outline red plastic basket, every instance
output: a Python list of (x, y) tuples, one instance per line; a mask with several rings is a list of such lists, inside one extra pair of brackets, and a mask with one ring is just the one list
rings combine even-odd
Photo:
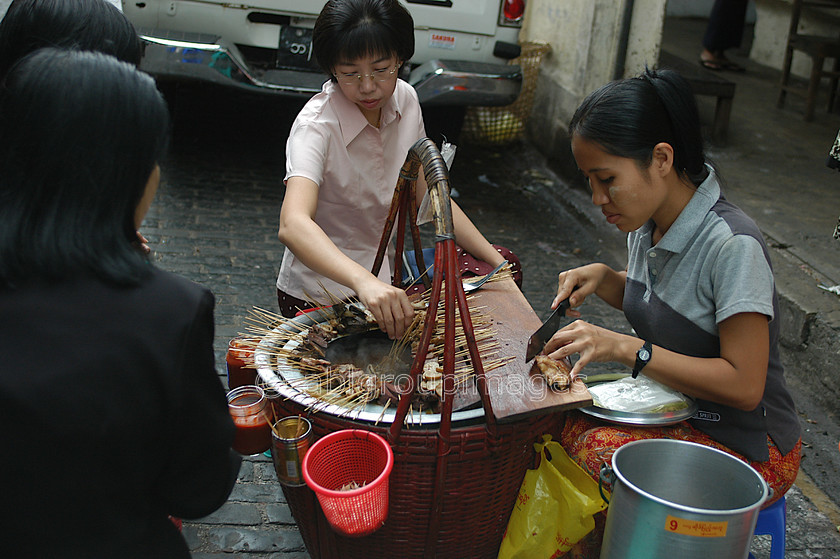
[[(394, 462), (392, 449), (383, 437), (365, 430), (349, 429), (331, 433), (318, 440), (305, 455), (302, 467), (303, 476), (308, 486), (315, 492), (325, 517), (333, 529), (343, 534), (356, 537), (370, 534), (382, 526), (388, 516), (389, 478)], [(345, 491), (339, 489), (354, 482), (362, 487)]]

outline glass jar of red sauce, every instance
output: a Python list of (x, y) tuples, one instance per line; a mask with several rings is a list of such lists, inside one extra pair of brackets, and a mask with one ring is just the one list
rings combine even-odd
[(254, 385), (240, 387), (230, 391), (227, 395), (229, 412), (236, 427), (236, 431), (232, 448), (243, 455), (254, 455), (268, 450), (271, 445), (271, 430), (266, 413), (270, 413), (267, 408), (268, 402), (262, 389)]
[(253, 345), (247, 338), (241, 337), (236, 337), (230, 340), (226, 356), (226, 362), (229, 391), (242, 386), (256, 384), (257, 371), (254, 367)]

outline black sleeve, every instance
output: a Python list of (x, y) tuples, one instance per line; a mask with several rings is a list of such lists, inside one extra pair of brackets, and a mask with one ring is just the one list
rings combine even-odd
[(184, 342), (179, 360), (177, 391), (174, 403), (172, 427), (168, 439), (171, 459), (160, 485), (160, 497), (167, 506), (167, 513), (182, 518), (198, 518), (209, 514), (219, 508), (227, 499), (236, 480), (241, 460), (240, 455), (231, 449), (234, 433), (234, 425), (229, 415), (224, 389), (215, 371), (213, 348), (214, 327), (213, 316), (214, 297), (209, 291), (205, 291)]

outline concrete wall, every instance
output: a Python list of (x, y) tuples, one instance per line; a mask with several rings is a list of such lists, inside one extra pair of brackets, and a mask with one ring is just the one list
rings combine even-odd
[[(654, 65), (658, 59), (667, 0), (529, 0), (520, 38), (526, 41), (545, 41), (551, 45), (552, 51), (542, 60), (532, 114), (527, 127), (529, 137), (562, 172), (574, 169), (566, 136), (568, 123), (574, 111), (586, 95), (614, 78), (617, 71), (623, 70), (622, 76), (635, 75), (645, 68), (645, 64)], [(632, 7), (624, 60), (618, 60), (622, 47), (622, 24), (627, 10)]]

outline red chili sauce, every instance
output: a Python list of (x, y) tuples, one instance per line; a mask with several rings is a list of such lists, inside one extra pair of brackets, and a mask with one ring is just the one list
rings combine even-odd
[(232, 390), (241, 386), (256, 384), (257, 371), (252, 367), (253, 363), (253, 349), (245, 344), (240, 338), (234, 338), (229, 343), (229, 347), (226, 355), (226, 359), (228, 382), (228, 389)]
[[(236, 430), (232, 448), (241, 454), (246, 455), (258, 454), (269, 449), (271, 445), (271, 434), (270, 427), (264, 412), (265, 408), (265, 400), (260, 404), (260, 396), (253, 394), (244, 394), (235, 398), (230, 402), (231, 406), (244, 407), (247, 413), (233, 412), (231, 414)], [(247, 407), (252, 405), (252, 409)]]

